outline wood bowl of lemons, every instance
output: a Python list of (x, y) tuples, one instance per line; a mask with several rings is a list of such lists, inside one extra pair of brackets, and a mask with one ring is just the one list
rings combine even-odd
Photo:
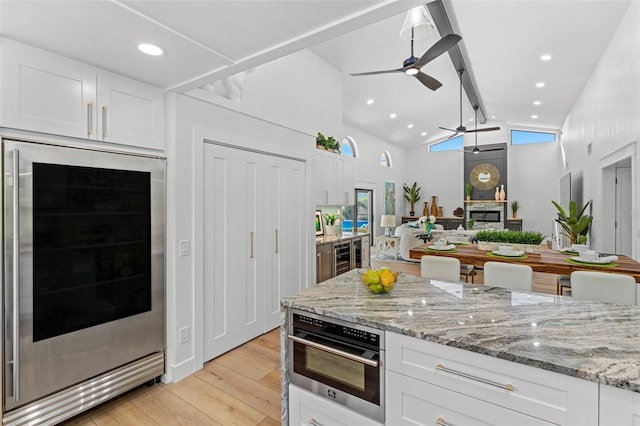
[(391, 292), (397, 280), (400, 273), (398, 272), (394, 272), (388, 268), (381, 268), (377, 270), (371, 269), (358, 269), (357, 271), (361, 281), (370, 292), (374, 294), (387, 294)]

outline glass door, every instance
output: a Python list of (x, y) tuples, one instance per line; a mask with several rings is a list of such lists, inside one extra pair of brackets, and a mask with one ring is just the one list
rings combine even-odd
[[(357, 229), (362, 230), (367, 229), (370, 234), (373, 229), (373, 190), (355, 188), (355, 200), (356, 200), (354, 216)], [(373, 238), (370, 238), (370, 244), (373, 245)]]

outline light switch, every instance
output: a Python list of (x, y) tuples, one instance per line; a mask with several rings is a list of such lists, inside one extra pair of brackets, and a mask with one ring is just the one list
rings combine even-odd
[(179, 255), (182, 256), (189, 256), (190, 254), (190, 244), (189, 240), (181, 240), (179, 244)]

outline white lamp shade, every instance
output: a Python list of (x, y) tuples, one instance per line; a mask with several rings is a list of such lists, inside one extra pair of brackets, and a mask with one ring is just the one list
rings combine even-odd
[(382, 215), (381, 218), (381, 227), (395, 227), (396, 225), (396, 220), (395, 215)]
[(434, 31), (434, 26), (431, 21), (424, 6), (420, 6), (408, 11), (400, 32), (400, 38), (407, 40), (412, 40), (412, 27), (413, 29), (413, 39), (417, 39), (426, 36)]

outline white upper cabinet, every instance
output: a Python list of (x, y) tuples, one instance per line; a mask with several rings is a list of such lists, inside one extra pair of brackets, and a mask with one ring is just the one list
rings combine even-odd
[(354, 158), (334, 153), (321, 150), (317, 150), (315, 157), (316, 178), (314, 184), (316, 189), (315, 193), (316, 205), (354, 205)]
[(108, 142), (112, 142), (145, 148), (164, 150), (164, 95), (162, 90), (142, 83), (109, 73), (63, 57), (7, 39), (2, 39), (1, 62), (1, 125), (5, 127)]

